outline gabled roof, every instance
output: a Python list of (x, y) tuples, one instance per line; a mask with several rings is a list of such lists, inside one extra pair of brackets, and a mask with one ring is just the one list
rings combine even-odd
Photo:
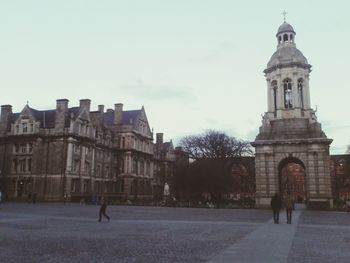
[(131, 110), (129, 111), (123, 111), (122, 118), (122, 123), (123, 125), (134, 124), (137, 118), (141, 113), (141, 110)]
[[(129, 111), (123, 111), (122, 114), (122, 124), (125, 125), (135, 124), (138, 117), (141, 113), (141, 110), (131, 110)], [(114, 111), (106, 111), (108, 112), (104, 113), (104, 124), (108, 126), (112, 126), (114, 122)]]
[[(28, 108), (35, 121), (39, 121), (40, 123), (40, 128), (54, 128), (55, 126), (55, 110), (44, 110), (42, 111), (31, 108), (28, 105)], [(13, 113), (10, 120), (10, 123), (8, 123), (8, 129), (11, 129), (11, 123), (13, 123), (20, 117), (21, 113)]]
[(41, 111), (30, 108), (32, 114), (36, 121), (40, 121), (40, 128), (54, 128), (55, 126), (55, 110), (47, 110)]

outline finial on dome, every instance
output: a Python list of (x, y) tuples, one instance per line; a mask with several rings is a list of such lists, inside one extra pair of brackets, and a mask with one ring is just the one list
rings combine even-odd
[(284, 22), (286, 22), (286, 18), (287, 12), (285, 10), (280, 14), (282, 14), (284, 18)]

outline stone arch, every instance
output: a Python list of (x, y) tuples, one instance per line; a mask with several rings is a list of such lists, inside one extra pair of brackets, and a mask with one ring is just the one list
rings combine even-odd
[(293, 194), (296, 201), (300, 198), (302, 200), (306, 200), (308, 199), (307, 190), (307, 167), (305, 166), (305, 162), (303, 162), (300, 155), (298, 154), (295, 156), (284, 154), (288, 156), (284, 156), (280, 161), (279, 160), (277, 169), (278, 173), (279, 191), (281, 196), (283, 196), (285, 189), (283, 185), (283, 169), (287, 168), (289, 164), (296, 164), (304, 170), (300, 172), (303, 173), (297, 177), (293, 173), (293, 182), (289, 182), (292, 187), (291, 189), (288, 189), (288, 191), (293, 191), (292, 196)]

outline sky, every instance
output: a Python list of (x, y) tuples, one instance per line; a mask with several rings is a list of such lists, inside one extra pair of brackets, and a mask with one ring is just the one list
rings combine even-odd
[(79, 99), (91, 99), (91, 109), (96, 111), (98, 105), (103, 104), (107, 108), (114, 108), (114, 103), (124, 103), (124, 110), (140, 109), (144, 105), (149, 122), (155, 133), (162, 132), (166, 141), (172, 139), (175, 145), (186, 135), (199, 134), (211, 129), (225, 132), (240, 139), (253, 141), (261, 124), (261, 116), (267, 109), (267, 87), (263, 72), (277, 45), (275, 37), (278, 28), (283, 22), (282, 11), (287, 10), (286, 20), (296, 31), (296, 44), (313, 67), (310, 77), (311, 104), (328, 138), (332, 138), (331, 154), (344, 154), (350, 142), (350, 122), (348, 106), (350, 91), (348, 82), (349, 68), (350, 17), (348, 13), (350, 2), (345, 0), (322, 1), (308, 0), (284, 1), (280, 0), (250, 1), (220, 0), (31, 0), (0, 0), (0, 105), (11, 104), (14, 112), (20, 112), (28, 101), (30, 107), (40, 110), (55, 109), (57, 99), (68, 98), (70, 107), (79, 106)]

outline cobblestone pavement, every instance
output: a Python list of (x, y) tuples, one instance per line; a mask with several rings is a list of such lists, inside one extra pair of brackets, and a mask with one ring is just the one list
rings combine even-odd
[(286, 225), (281, 212), (281, 224), (275, 225), (271, 221), (272, 213), (266, 210), (201, 209), (179, 208), (118, 206), (108, 206), (107, 212), (111, 217), (111, 221), (97, 222), (99, 206), (89, 205), (48, 203), (42, 204), (6, 203), (0, 205), (0, 262), (143, 262), (253, 262), (248, 258), (254, 258), (259, 262), (271, 262), (272, 258), (278, 258), (273, 262), (349, 262), (350, 254), (350, 214), (333, 212), (297, 211), (298, 219), (291, 225)]

